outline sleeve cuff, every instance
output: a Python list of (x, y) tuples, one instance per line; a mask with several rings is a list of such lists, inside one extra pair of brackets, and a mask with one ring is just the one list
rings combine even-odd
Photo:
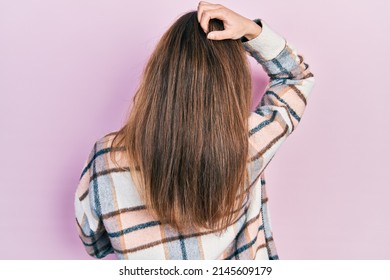
[(255, 38), (251, 40), (242, 40), (244, 46), (247, 51), (251, 52), (255, 51), (265, 60), (270, 60), (274, 58), (285, 48), (286, 42), (285, 38), (280, 35), (274, 31), (270, 27), (267, 23), (259, 19), (253, 20), (262, 27), (261, 33)]

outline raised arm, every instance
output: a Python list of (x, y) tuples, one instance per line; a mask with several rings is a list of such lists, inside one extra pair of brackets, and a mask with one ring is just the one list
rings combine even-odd
[(301, 119), (307, 104), (308, 98), (312, 90), (314, 83), (314, 76), (309, 69), (309, 65), (305, 63), (302, 55), (298, 54), (296, 49), (281, 36), (272, 30), (266, 22), (259, 19), (254, 21), (262, 27), (262, 32), (255, 38), (243, 43), (246, 49), (262, 66), (268, 75), (270, 79), (263, 98), (249, 118), (249, 137), (252, 148), (251, 157), (250, 161), (259, 160), (260, 164), (259, 172), (262, 172), (286, 138), (294, 131)]

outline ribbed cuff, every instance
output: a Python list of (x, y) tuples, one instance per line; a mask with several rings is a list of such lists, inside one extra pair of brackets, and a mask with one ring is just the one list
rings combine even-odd
[(256, 21), (261, 21), (262, 30), (260, 34), (256, 38), (243, 42), (244, 47), (249, 51), (255, 50), (265, 60), (270, 60), (276, 57), (284, 48), (286, 44), (286, 40), (280, 35), (271, 29), (265, 21), (258, 19)]

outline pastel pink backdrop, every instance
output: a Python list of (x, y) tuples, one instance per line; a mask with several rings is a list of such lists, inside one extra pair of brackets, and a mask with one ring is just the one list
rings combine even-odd
[[(108, 1), (94, 0), (34, 1), (0, 0), (0, 142), (2, 150), (0, 164), (0, 259), (89, 259), (76, 233), (73, 206), (74, 193), (83, 164), (95, 140), (104, 134), (119, 128), (124, 120), (144, 65), (160, 36), (180, 14), (196, 8), (198, 1)], [(220, 1), (223, 4), (250, 18), (263, 18), (276, 31), (289, 40), (304, 56), (316, 77), (316, 84), (300, 126), (281, 148), (266, 171), (272, 225), (277, 248), (281, 259), (390, 259), (390, 165), (390, 119), (388, 82), (390, 38), (389, 33), (390, 21), (386, 18), (390, 5), (388, 1), (303, 1)], [(259, 101), (268, 77), (253, 61), (254, 104)]]

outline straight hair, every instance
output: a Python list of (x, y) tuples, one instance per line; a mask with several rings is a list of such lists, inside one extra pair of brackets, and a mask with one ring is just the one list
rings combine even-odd
[[(248, 117), (250, 112), (251, 94), (251, 83), (250, 70), (245, 50), (240, 40), (225, 40), (219, 41), (209, 40), (199, 24), (196, 10), (182, 15), (163, 35), (149, 59), (144, 69), (143, 75), (130, 107), (128, 118), (123, 127), (116, 133), (111, 144), (112, 152), (117, 146), (125, 150), (126, 160), (134, 181), (145, 205), (150, 212), (158, 221), (168, 224), (178, 231), (190, 227), (221, 231), (236, 221), (242, 211), (247, 191), (245, 187), (248, 182), (247, 162), (248, 158)], [(224, 29), (223, 22), (213, 18), (209, 23), (209, 31)], [(113, 152), (111, 159), (118, 165)]]

